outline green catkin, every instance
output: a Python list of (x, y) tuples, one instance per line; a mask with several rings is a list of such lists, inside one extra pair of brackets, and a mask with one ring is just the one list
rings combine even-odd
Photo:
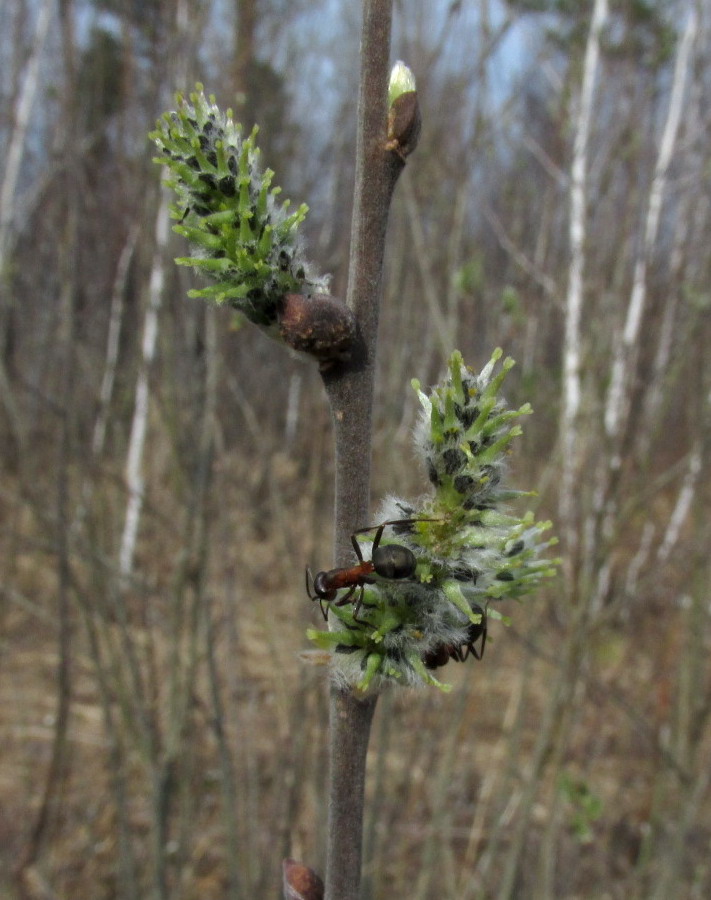
[[(494, 606), (506, 599), (519, 599), (539, 587), (543, 579), (555, 575), (557, 561), (541, 556), (556, 540), (543, 537), (551, 522), (536, 522), (532, 511), (518, 516), (507, 507), (509, 501), (532, 493), (510, 489), (504, 481), (510, 442), (523, 432), (515, 420), (532, 412), (528, 403), (516, 410), (508, 409), (498, 392), (514, 361), (507, 359), (495, 370), (503, 352), (497, 349), (479, 376), (466, 367), (459, 351), (450, 356), (447, 378), (425, 395), (417, 379), (412, 382), (423, 408), (413, 441), (431, 483), (431, 492), (413, 503), (390, 496), (381, 507), (379, 521), (417, 519), (414, 525), (387, 527), (380, 542), (405, 545), (415, 554), (417, 566), (414, 578), (401, 581), (381, 578), (364, 588), (364, 603), (354, 618), (351, 605), (330, 608), (338, 622), (338, 631), (308, 631), (308, 635), (320, 648), (332, 651), (334, 673), (345, 684), (363, 691), (379, 689), (388, 684), (450, 688), (435, 678), (425, 663), (438, 648), (467, 646), (471, 627), (481, 628), (482, 617), (507, 620)], [(360, 537), (366, 560), (373, 534)]]

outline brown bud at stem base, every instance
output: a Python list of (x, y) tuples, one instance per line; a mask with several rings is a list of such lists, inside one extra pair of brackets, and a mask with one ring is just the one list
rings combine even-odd
[(348, 360), (356, 338), (356, 321), (352, 312), (345, 304), (327, 294), (318, 294), (310, 296), (298, 294), (287, 294), (282, 299), (278, 313), (279, 328), (282, 339), (290, 346), (296, 350), (310, 354), (319, 360), (322, 369), (327, 368), (335, 363)]
[(320, 877), (310, 868), (292, 859), (284, 859), (283, 864), (283, 895), (286, 900), (322, 900), (324, 893), (324, 885)]

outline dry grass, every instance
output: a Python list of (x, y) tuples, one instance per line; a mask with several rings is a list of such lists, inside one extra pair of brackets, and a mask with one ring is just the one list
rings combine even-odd
[[(4, 551), (9, 576), (3, 596), (0, 668), (0, 862), (3, 897), (109, 898), (126, 896), (119, 863), (131, 859), (139, 897), (154, 896), (157, 854), (163, 858), (168, 897), (276, 896), (281, 858), (290, 855), (322, 867), (327, 736), (325, 670), (305, 664), (297, 654), (308, 645), (303, 632), (321, 616), (304, 594), (303, 565), (325, 565), (328, 515), (320, 511), (319, 489), (303, 489), (328, 480), (328, 462), (318, 458), (299, 465), (279, 451), (249, 467), (235, 459), (218, 461), (207, 575), (203, 591), (194, 595), (180, 583), (179, 523), (156, 501), (147, 521), (140, 566), (150, 574), (125, 593), (126, 622), (107, 614), (107, 600), (91, 588), (111, 581), (89, 555), (72, 561), (81, 601), (72, 599), (71, 702), (64, 770), (53, 787), (47, 831), (20, 890), (10, 874), (23, 857), (41, 803), (55, 736), (57, 677), (56, 564), (47, 544), (46, 523), (17, 492), (7, 510)], [(372, 897), (444, 898), (495, 897), (512, 853), (518, 823), (526, 823), (513, 895), (569, 898), (653, 896), (653, 886), (711, 751), (709, 728), (696, 735), (683, 710), (692, 638), (690, 610), (675, 602), (671, 580), (628, 610), (602, 617), (588, 636), (580, 681), (553, 724), (544, 727), (569, 645), (570, 620), (559, 604), (541, 597), (513, 610), (513, 629), (493, 622), (484, 660), (450, 665), (443, 673), (455, 686), (451, 694), (404, 692), (381, 697), (369, 756), (366, 884)], [(711, 808), (703, 796), (685, 834), (675, 897), (702, 897), (710, 885)], [(560, 788), (562, 775), (600, 799), (600, 817), (591, 816)], [(224, 745), (216, 728), (204, 611), (209, 608)], [(145, 695), (136, 703), (124, 652), (131, 646)], [(704, 657), (693, 697), (711, 697), (709, 667)], [(163, 842), (156, 843), (158, 786), (166, 788)], [(229, 893), (230, 859), (245, 893)], [(540, 772), (532, 767), (543, 735), (547, 740)], [(188, 694), (183, 719), (175, 709), (181, 685)], [(191, 645), (189, 622), (196, 620), (199, 638)], [(100, 650), (88, 639), (93, 622)], [(121, 790), (127, 834), (122, 838)], [(152, 724), (143, 732), (140, 714)]]

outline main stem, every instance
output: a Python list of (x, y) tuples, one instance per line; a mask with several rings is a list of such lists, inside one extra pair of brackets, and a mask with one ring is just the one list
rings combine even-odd
[[(361, 78), (359, 91), (356, 172), (347, 301), (358, 322), (358, 345), (349, 365), (323, 375), (334, 421), (336, 454), (335, 565), (344, 565), (352, 561), (351, 533), (368, 524), (373, 387), (386, 229), (390, 199), (403, 162), (385, 149), (387, 129), (387, 94), (392, 6), (392, 0), (364, 0), (361, 45)], [(326, 900), (358, 900), (362, 857), (363, 807), (366, 753), (377, 696), (362, 697), (332, 681), (330, 704), (330, 789), (326, 877)]]

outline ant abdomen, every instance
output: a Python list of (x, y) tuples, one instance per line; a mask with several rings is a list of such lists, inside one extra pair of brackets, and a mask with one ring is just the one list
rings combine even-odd
[(392, 544), (376, 547), (372, 552), (372, 561), (375, 573), (380, 576), (387, 579), (400, 579), (412, 577), (415, 573), (417, 562), (416, 557), (410, 549), (401, 545)]

